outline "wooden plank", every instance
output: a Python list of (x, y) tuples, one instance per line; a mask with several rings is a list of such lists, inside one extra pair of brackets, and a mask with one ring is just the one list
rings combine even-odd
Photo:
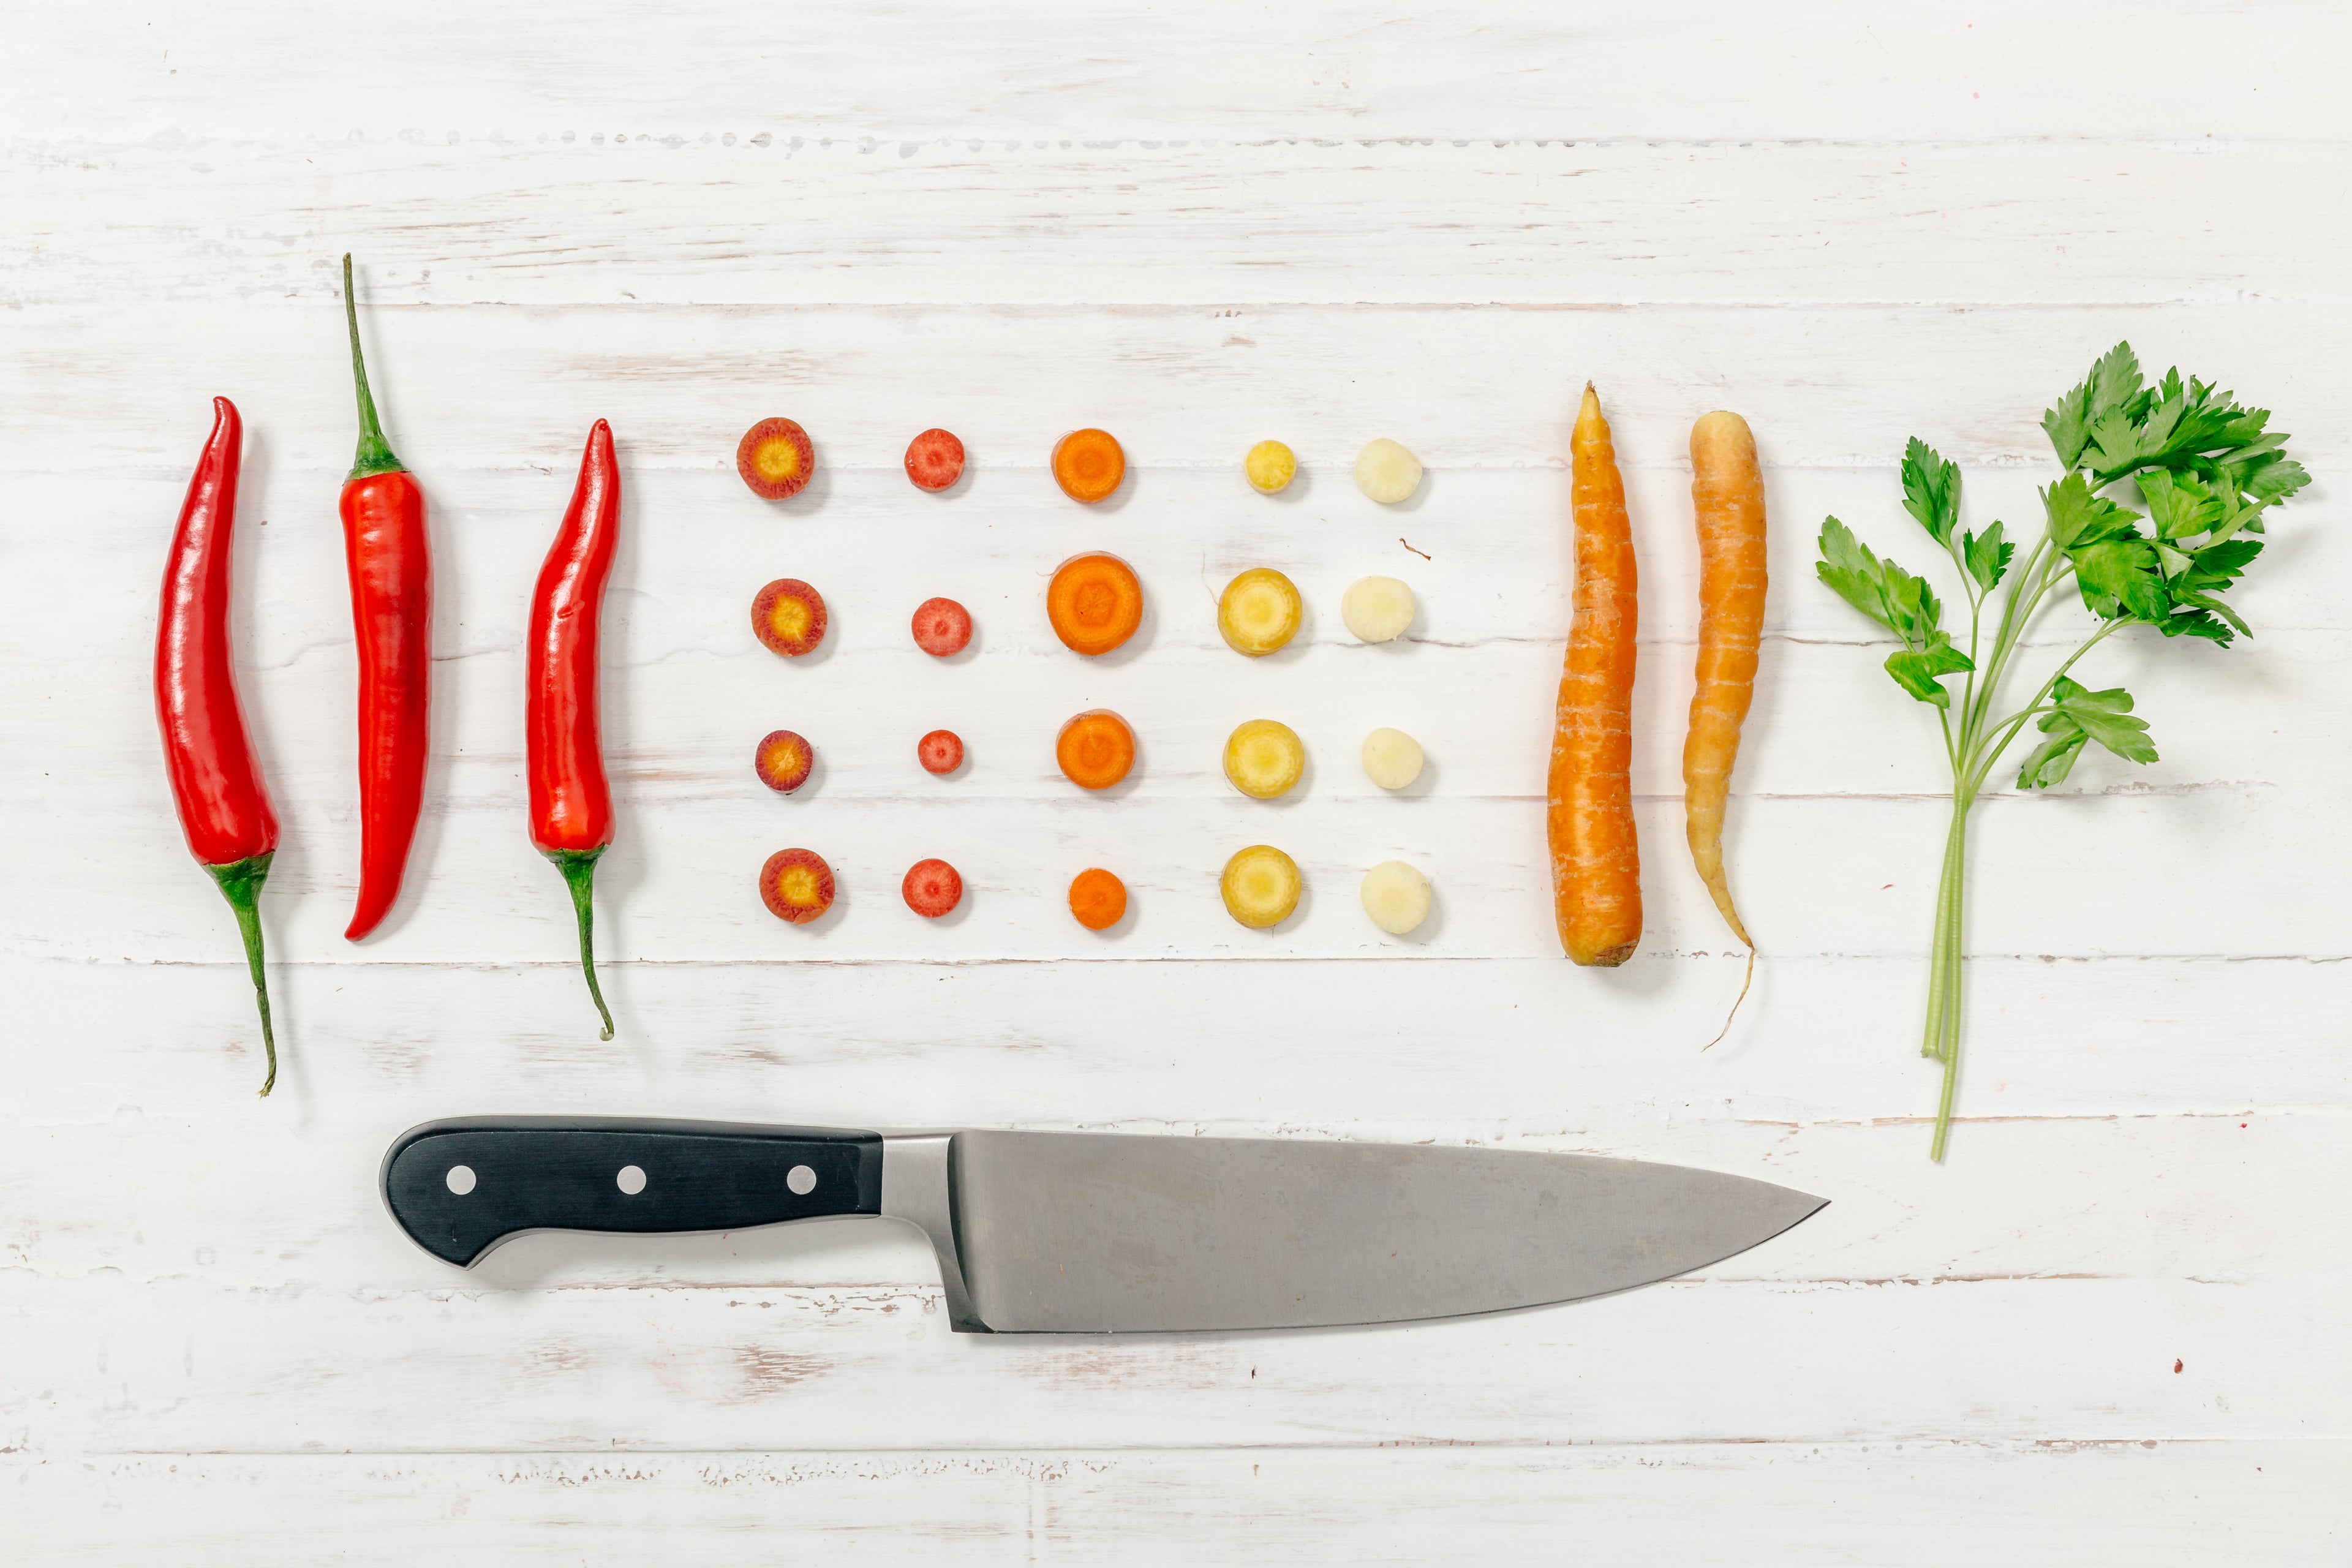
[[(988, 1336), (949, 1333), (936, 1285), (543, 1289), (545, 1249), (517, 1243), (474, 1278), (417, 1289), (314, 1284), (249, 1289), (203, 1279), (137, 1283), (109, 1274), (11, 1288), (16, 1360), (51, 1371), (11, 1403), (12, 1444), (26, 1453), (328, 1451), (767, 1449), (782, 1419), (839, 1448), (981, 1447), (1344, 1444), (1987, 1440), (2063, 1434), (2074, 1439), (2343, 1437), (2352, 1321), (2337, 1273), (2218, 1282), (2067, 1279), (1937, 1282), (1678, 1281), (1570, 1306), (1390, 1328), (1223, 1336)], [(909, 1229), (901, 1247), (911, 1261), (924, 1247)]]
[[(549, 303), (1150, 303), (1475, 301), (1555, 304), (1914, 302), (2113, 305), (2342, 296), (2343, 278), (2328, 260), (2352, 243), (2344, 205), (2313, 196), (2329, 184), (2341, 141), (1766, 142), (1534, 142), (1034, 145), (990, 139), (686, 140), (677, 148), (535, 138), (352, 137), (317, 125), (289, 141), (204, 135), (17, 142), (0, 153), (0, 194), (13, 217), (0, 257), (0, 297), (13, 305), (119, 305), (135, 312), (271, 295), (331, 298), (340, 252), (360, 252), (371, 304)], [(2264, 211), (2263, 226), (2181, 223), (2148, 244), (2155, 193), (2166, 212)], [(1378, 265), (1366, 266), (1365, 235), (1378, 234)]]
[[(639, 804), (624, 816), (626, 843), (600, 864), (602, 949), (619, 959), (835, 962), (1199, 958), (1546, 957), (1557, 952), (1538, 801), (1307, 800), (1286, 811), (1243, 800), (1150, 799), (987, 801), (984, 812), (949, 799), (864, 802), (853, 810), (755, 799)], [(2342, 957), (2352, 946), (2344, 909), (2299, 901), (2320, 867), (2339, 867), (2349, 841), (2340, 826), (2242, 788), (1985, 803), (1971, 830), (1971, 951), (2060, 957), (2174, 955)], [(426, 816), (409, 873), (417, 884), (380, 935), (355, 952), (341, 940), (357, 874), (356, 829), (349, 803), (294, 806), (263, 909), (282, 956), (308, 961), (468, 963), (500, 955), (551, 960), (577, 947), (561, 884), (525, 841), (518, 809), (442, 811)], [(1915, 955), (1935, 883), (1948, 808), (1930, 800), (1863, 798), (1743, 802), (1730, 870), (1766, 955)], [(210, 884), (191, 868), (166, 809), (100, 839), (62, 842), (43, 858), (47, 873), (75, 885), (80, 897), (61, 908), (35, 900), (0, 914), (8, 949), (18, 953), (124, 960), (218, 960), (234, 951), (234, 929)], [(1734, 944), (1679, 848), (1680, 802), (1637, 801), (1636, 824), (1658, 861), (1644, 912), (1651, 952), (1722, 953)], [(2195, 904), (2150, 896), (2084, 908), (2051, 898), (2062, 865), (2095, 877), (2152, 840), (2227, 863), (2199, 883)], [(1220, 903), (1215, 879), (1229, 855), (1271, 842), (1296, 858), (1306, 885), (1297, 911), (1269, 933), (1237, 928)], [(756, 876), (767, 855), (790, 846), (812, 847), (834, 867), (840, 891), (832, 913), (804, 928), (781, 925), (759, 901)], [(1408, 938), (1389, 938), (1367, 921), (1357, 898), (1365, 869), (1392, 858), (1421, 866), (1434, 885), (1433, 916)], [(1076, 927), (1066, 905), (1069, 879), (1087, 866), (1108, 864), (1130, 885), (1130, 915), (1104, 937)], [(919, 924), (899, 898), (907, 868), (931, 856), (959, 867), (967, 896), (947, 920)]]
[[(369, 311), (364, 334), (390, 440), (432, 487), (453, 469), (534, 463), (566, 472), (593, 418), (612, 418), (637, 464), (729, 472), (740, 433), (761, 415), (793, 408), (819, 442), (820, 476), (793, 504), (770, 510), (744, 492), (738, 514), (807, 520), (831, 500), (825, 466), (896, 470), (909, 436), (933, 423), (958, 430), (983, 465), (1018, 464), (1030, 503), (1068, 518), (1081, 544), (1171, 521), (1144, 479), (1108, 510), (1084, 513), (1055, 494), (1042, 468), (1055, 437), (1082, 424), (1112, 428), (1136, 468), (1233, 467), (1252, 442), (1277, 432), (1328, 484), (1307, 493), (1390, 539), (1405, 523), (1454, 518), (1445, 476), (1461, 466), (1560, 466), (1577, 384), (1600, 383), (1634, 466), (1681, 461), (1696, 414), (1731, 402), (1762, 432), (1776, 464), (1893, 467), (1910, 435), (1927, 434), (1960, 462), (2048, 469), (2041, 413), (2119, 338), (2134, 340), (2152, 368), (2177, 363), (2274, 408), (2308, 463), (2342, 452), (2352, 393), (2320, 367), (2352, 357), (2352, 324), (2325, 300), (2012, 310), (1926, 306), (1549, 308), (1485, 305), (939, 306), (401, 306)], [(0, 362), (0, 444), (16, 468), (71, 472), (144, 467), (184, 477), (210, 394), (238, 397), (275, 462), (327, 476), (348, 466), (353, 429), (341, 310), (323, 293), (151, 311), (46, 305), (10, 312), (11, 354)], [(1402, 509), (1381, 509), (1344, 479), (1361, 444), (1380, 434), (1404, 439), (1437, 476)], [(331, 484), (305, 505), (322, 517)]]
[[(1931, 1106), (1937, 1073), (1916, 1051), (1926, 970), (1921, 957), (1772, 957), (1730, 1038), (1702, 1054), (1738, 985), (1734, 955), (1648, 956), (1607, 977), (1549, 958), (1513, 960), (1083, 963), (606, 963), (602, 971), (622, 1032), (600, 1043), (573, 960), (551, 926), (534, 960), (446, 964), (278, 963), (270, 974), (295, 1112), (251, 1105), (261, 1067), (249, 988), (224, 918), (206, 964), (0, 959), (5, 994), (16, 999), (26, 1096), (12, 1124), (109, 1124), (121, 1114), (246, 1131), (352, 1121), (379, 1139), (427, 1116), (518, 1107), (890, 1124), (1064, 1124), (1160, 1118), (1178, 1127), (1249, 1121), (1307, 1131), (1357, 1126), (1384, 1136), (1553, 1136), (1690, 1119), (1799, 1122), (1916, 1116)], [(2336, 1047), (2352, 966), (2341, 960), (2025, 958), (1970, 959), (1965, 1110), (1985, 1116), (2140, 1116), (2340, 1107), (2352, 1100), (2352, 1070)]]
[(883, 152), (932, 134), (1032, 140), (1607, 137), (1643, 139), (2295, 136), (2344, 123), (2331, 59), (2347, 39), (2341, 9), (2310, 0), (2274, 5), (2237, 26), (2235, 49), (2212, 47), (2221, 21), (2196, 5), (2046, 6), (2000, 0), (1959, 14), (1906, 13), (1843, 0), (1771, 17), (1717, 0), (1601, 13), (1517, 0), (1459, 14), (1317, 1), (1239, 16), (1168, 12), (1132, 1), (1085, 10), (1018, 4), (980, 13), (888, 5), (793, 18), (790, 29), (746, 28), (740, 13), (700, 7), (655, 13), (612, 0), (589, 0), (564, 12), (565, 26), (508, 41), (456, 0), (423, 0), (407, 10), (394, 71), (380, 79), (327, 68), (341, 41), (329, 31), (290, 28), (261, 0), (224, 5), (201, 26), (157, 0), (141, 0), (92, 21), (51, 15), (27, 18), (6, 129), (143, 136), (169, 127), (224, 136), (362, 132), (438, 142), (615, 135), (650, 157), (723, 135), (870, 138)]
[(111, 1563), (142, 1550), (181, 1563), (310, 1565), (325, 1554), (356, 1563), (591, 1563), (642, 1555), (677, 1564), (740, 1564), (749, 1538), (767, 1555), (954, 1563), (1197, 1563), (1203, 1556), (1257, 1561), (1280, 1552), (1414, 1567), (1457, 1554), (1464, 1542), (1527, 1559), (1549, 1559), (1572, 1537), (1579, 1557), (1751, 1568), (1885, 1560), (1893, 1551), (1925, 1568), (2116, 1561), (2197, 1568), (2222, 1560), (2294, 1565), (2340, 1562), (2347, 1444), (2336, 1439), (2122, 1443), (2038, 1442), (1360, 1450), (1267, 1447), (1210, 1451), (782, 1452), (559, 1457), (541, 1454), (30, 1457), (0, 1458), (0, 1520), (43, 1563)]

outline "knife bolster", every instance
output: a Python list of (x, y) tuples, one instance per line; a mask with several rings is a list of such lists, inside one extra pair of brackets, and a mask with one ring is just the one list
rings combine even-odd
[(893, 1135), (884, 1138), (880, 1214), (918, 1226), (930, 1241), (940, 1269), (952, 1331), (959, 1332), (994, 1332), (976, 1313), (966, 1285), (955, 1218), (954, 1164), (954, 1132)]

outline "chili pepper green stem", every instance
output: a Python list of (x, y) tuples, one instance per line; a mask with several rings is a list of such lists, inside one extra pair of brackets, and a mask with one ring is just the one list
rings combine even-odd
[(593, 963), (592, 883), (594, 867), (604, 849), (593, 850), (549, 852), (548, 857), (562, 875), (570, 890), (576, 913), (580, 942), (581, 960), (587, 985), (603, 1021), (602, 1040), (614, 1038), (614, 1022), (601, 993)]
[(267, 1076), (258, 1095), (267, 1098), (274, 1086), (278, 1066), (265, 973), (263, 935), (258, 918), (257, 899), (275, 851), (224, 865), (208, 865), (204, 868), (215, 879), (236, 913), (256, 994), (267, 1057)]
[(354, 463), (346, 481), (387, 472), (404, 471), (405, 467), (392, 451), (383, 431), (368, 382), (358, 332), (351, 254), (346, 253), (342, 259), (343, 289), (360, 423), (360, 430)]

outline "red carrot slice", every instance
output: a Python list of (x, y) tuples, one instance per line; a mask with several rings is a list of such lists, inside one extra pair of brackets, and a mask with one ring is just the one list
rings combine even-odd
[(959, 602), (944, 597), (933, 597), (923, 602), (913, 614), (911, 625), (914, 640), (922, 650), (935, 657), (945, 658), (959, 653), (970, 643), (973, 622), (968, 611)]
[(935, 775), (945, 775), (952, 773), (963, 763), (964, 744), (954, 731), (942, 729), (925, 733), (918, 742), (918, 759), (923, 769)]
[(909, 443), (903, 459), (908, 478), (918, 488), (933, 493), (953, 487), (963, 472), (966, 453), (961, 439), (947, 430), (934, 427), (919, 433)]
[(909, 868), (902, 884), (902, 894), (909, 909), (927, 919), (938, 919), (954, 910), (962, 897), (962, 880), (954, 868), (943, 860), (929, 858)]

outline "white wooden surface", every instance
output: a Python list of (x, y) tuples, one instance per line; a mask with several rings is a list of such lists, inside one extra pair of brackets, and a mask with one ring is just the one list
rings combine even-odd
[[(415, 5), (317, 13), (239, 4), (8, 8), (0, 75), (1, 980), (14, 1029), (0, 1117), (0, 1525), (10, 1562), (1278, 1561), (1431, 1563), (1475, 1546), (1532, 1562), (2341, 1563), (2352, 1525), (2352, 1179), (2347, 542), (2336, 477), (2352, 445), (2344, 15), (2327, 4), (1389, 7)], [(856, 1226), (654, 1242), (534, 1237), (460, 1277), (409, 1247), (373, 1194), (383, 1142), (426, 1116), (496, 1110), (1299, 1134), (1599, 1151), (1776, 1176), (1836, 1200), (1798, 1233), (1693, 1279), (1576, 1308), (1383, 1331), (1071, 1343), (950, 1337), (919, 1242)], [(2260, 637), (2234, 651), (2124, 642), (2098, 658), (2140, 694), (2165, 759), (2144, 772), (2094, 758), (2049, 799), (1993, 798), (1979, 816), (1965, 1119), (1946, 1169), (1923, 1159), (1934, 1077), (1911, 1051), (1941, 810), (1929, 734), (1859, 621), (1810, 581), (1810, 537), (1826, 510), (1915, 558), (1892, 468), (1912, 432), (1964, 463), (1977, 515), (2033, 516), (2042, 405), (2119, 336), (2272, 405), (2316, 476), (2243, 598)], [(157, 563), (215, 392), (248, 420), (240, 636), (287, 837), (265, 902), (287, 1070), (267, 1103), (231, 921), (178, 840), (155, 752), (146, 682)], [(1580, 973), (1553, 954), (1541, 872), (1540, 762), (1567, 595), (1565, 426), (1588, 376), (1616, 416), (1643, 557), (1640, 795), (1651, 927), (1624, 971)], [(390, 434), (434, 498), (439, 597), (434, 795), (402, 912), (364, 948), (340, 940), (353, 885), (352, 656), (332, 501), (352, 437), (331, 267), (356, 250)], [(598, 932), (622, 1034), (597, 1043), (572, 962), (562, 889), (521, 834), (518, 648), (529, 584), (595, 416), (619, 432), (629, 496), (606, 678), (622, 831), (604, 870)], [(1694, 623), (1683, 432), (1710, 405), (1746, 412), (1769, 464), (1774, 592), (1728, 853), (1764, 965), (1734, 1037), (1701, 1057), (1738, 967), (1680, 849), (1677, 756)], [(1134, 654), (1082, 665), (1043, 626), (1042, 574), (1088, 546), (1137, 563), (1152, 607)], [(1249, 665), (1213, 635), (1213, 588), (1249, 563), (1290, 571), (1311, 604), (1299, 647)], [(1144, 768), (1117, 799), (1076, 799), (1050, 769), (1053, 726), (1098, 702), (1136, 721)], [(1263, 936), (1224, 921), (1210, 879), (1234, 846), (1286, 844), (1312, 885), (1298, 918)], [(1215, 742), (1255, 713), (1292, 721), (1314, 757), (1303, 796), (1270, 808), (1223, 788)], [(747, 636), (750, 591), (787, 572), (822, 585), (839, 627), (824, 658), (784, 668)], [(780, 411), (815, 432), (825, 479), (779, 510), (729, 471), (740, 428)], [(765, 916), (751, 873), (784, 842), (820, 847), (844, 873), (844, 910), (812, 931)], [(1080, 422), (1118, 430), (1135, 466), (1119, 505), (1083, 513), (1051, 490), (1046, 444)], [(1432, 872), (1439, 911), (1412, 940), (1382, 940), (1354, 906), (1360, 868), (1402, 856)], [(1412, 581), (1426, 612), (1409, 646), (1350, 647), (1338, 592), (1374, 570)], [(1353, 492), (1349, 457), (1384, 433), (1431, 465), (1424, 495), (1392, 513)], [(1105, 942), (1060, 910), (1068, 875), (1098, 859), (1129, 875), (1137, 915)], [(751, 741), (780, 722), (818, 738), (824, 772), (789, 802), (751, 779)], [(1356, 740), (1385, 721), (1430, 747), (1427, 784), (1385, 798), (1353, 766)], [(936, 423), (965, 437), (973, 478), (940, 500), (897, 473), (906, 436)], [(942, 667), (907, 646), (905, 615), (935, 592), (973, 606), (978, 654)], [(894, 896), (904, 865), (936, 853), (963, 868), (969, 910), (927, 926)], [(1269, 434), (1298, 448), (1306, 480), (1278, 502), (1240, 484), (1240, 452)], [(948, 723), (973, 748), (966, 777), (928, 780), (911, 741)]]

